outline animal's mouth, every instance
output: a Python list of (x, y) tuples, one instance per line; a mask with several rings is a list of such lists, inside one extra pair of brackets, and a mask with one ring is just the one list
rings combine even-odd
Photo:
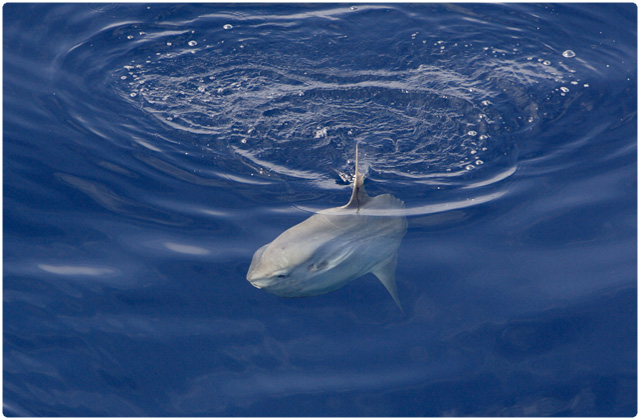
[(291, 278), (284, 281), (280, 278), (268, 277), (259, 277), (255, 275), (248, 275), (247, 279), (254, 287), (282, 297), (296, 297), (300, 295)]
[(261, 289), (268, 286), (270, 282), (270, 279), (258, 276), (253, 273), (250, 273), (247, 275), (247, 279), (251, 284), (257, 288)]
[(251, 284), (255, 287), (259, 289), (265, 288), (267, 286), (266, 282), (258, 280), (254, 280), (256, 281), (250, 281)]

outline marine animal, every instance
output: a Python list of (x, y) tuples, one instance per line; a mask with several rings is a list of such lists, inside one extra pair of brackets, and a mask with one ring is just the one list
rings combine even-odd
[(323, 210), (285, 231), (270, 243), (263, 246), (256, 251), (247, 274), (247, 279), (253, 286), (282, 297), (306, 297), (324, 294), (335, 290), (368, 273), (373, 273), (381, 282), (401, 309), (395, 279), (397, 259), (397, 250), (407, 230), (407, 222), (402, 201), (389, 194), (384, 194), (373, 197), (368, 196), (364, 188), (364, 177), (359, 170), (358, 146), (356, 144), (356, 174), (349, 202), (344, 206)]

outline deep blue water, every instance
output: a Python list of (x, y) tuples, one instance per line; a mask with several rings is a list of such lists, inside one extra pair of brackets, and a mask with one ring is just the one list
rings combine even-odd
[[(168, 4), (6, 4), (3, 8), (3, 240), (3, 413), (8, 416), (594, 416), (634, 416), (637, 409), (637, 10), (634, 4), (497, 5), (469, 4), (176, 5)], [(397, 284), (404, 315), (378, 281), (370, 274), (328, 295), (286, 300), (252, 287), (245, 277), (254, 251), (316, 210), (347, 203), (356, 141), (360, 146), (370, 194), (391, 193), (406, 203), (409, 227), (398, 253)]]

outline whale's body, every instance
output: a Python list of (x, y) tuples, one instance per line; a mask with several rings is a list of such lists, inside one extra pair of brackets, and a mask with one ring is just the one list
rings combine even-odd
[(351, 281), (372, 272), (383, 284), (400, 307), (395, 280), (397, 250), (407, 229), (407, 221), (402, 211), (404, 203), (388, 193), (370, 198), (364, 190), (363, 178), (358, 169), (358, 159), (356, 156), (356, 176), (350, 201), (346, 206), (323, 210), (285, 231), (272, 242), (255, 251), (246, 279), (256, 287), (279, 296), (288, 297), (303, 297), (319, 295), (338, 289)]

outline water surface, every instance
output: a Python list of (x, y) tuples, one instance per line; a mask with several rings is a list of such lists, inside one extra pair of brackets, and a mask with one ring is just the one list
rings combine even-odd
[[(634, 416), (637, 409), (637, 210), (637, 12), (634, 4), (581, 5), (377, 4), (196, 4), (8, 4), (4, 6), (3, 165), (4, 232), (3, 335), (4, 414), (8, 416)], [(391, 193), (405, 202), (410, 227), (398, 251), (397, 284), (404, 315), (374, 276), (368, 275), (326, 296), (285, 300), (254, 288), (244, 279), (254, 251), (315, 211), (347, 203), (356, 142), (360, 144), (367, 189), (372, 195)]]

